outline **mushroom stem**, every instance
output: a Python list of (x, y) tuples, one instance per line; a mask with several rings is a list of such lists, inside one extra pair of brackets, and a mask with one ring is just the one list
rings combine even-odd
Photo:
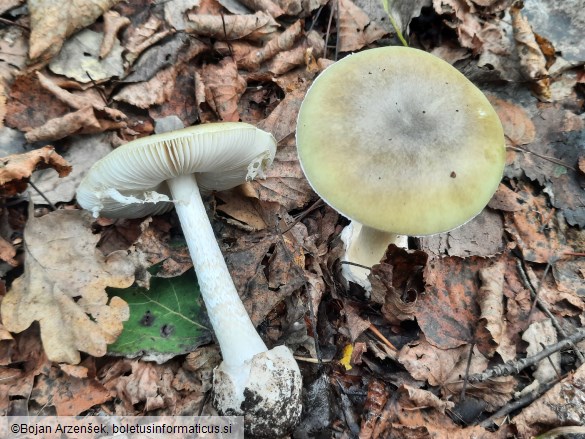
[(201, 294), (206, 306), (208, 315), (221, 348), (225, 367), (234, 372), (241, 370), (243, 363), (250, 360), (257, 354), (268, 350), (265, 344), (256, 331), (238, 294), (214, 234), (203, 203), (194, 174), (180, 176), (167, 180), (170, 189), (175, 202), (175, 206), (189, 250), (197, 276)]
[[(346, 249), (344, 260), (369, 267), (379, 263), (391, 243), (395, 243), (397, 238), (396, 234), (379, 230), (365, 226), (353, 220), (350, 225), (343, 230), (342, 235), (342, 239), (345, 243)], [(342, 270), (344, 277), (348, 280), (358, 284), (367, 289), (371, 286), (367, 278), (371, 270), (348, 264), (344, 264)]]

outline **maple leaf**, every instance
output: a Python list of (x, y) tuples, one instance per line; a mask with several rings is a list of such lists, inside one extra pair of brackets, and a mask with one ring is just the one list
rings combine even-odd
[(24, 232), (27, 253), (24, 275), (16, 280), (2, 302), (1, 315), (3, 324), (10, 332), (22, 332), (35, 321), (39, 322), (44, 349), (49, 359), (53, 361), (77, 364), (80, 360), (79, 350), (95, 356), (105, 356), (107, 344), (111, 344), (122, 331), (122, 322), (128, 319), (129, 313), (127, 303), (115, 296), (109, 302), (105, 290), (106, 286), (125, 288), (133, 284), (135, 268), (124, 251), (114, 252), (105, 257), (95, 247), (100, 237), (91, 233), (91, 216), (88, 212), (60, 210), (38, 218), (30, 217)]

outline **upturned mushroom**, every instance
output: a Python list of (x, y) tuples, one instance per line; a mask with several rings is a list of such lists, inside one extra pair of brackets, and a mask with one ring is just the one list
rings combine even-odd
[(247, 432), (256, 436), (275, 437), (284, 434), (296, 424), (300, 416), (302, 383), (299, 368), (287, 346), (279, 346), (269, 351), (256, 331), (239, 297), (211, 227), (200, 193), (229, 189), (256, 177), (262, 177), (264, 170), (274, 159), (276, 143), (272, 135), (245, 123), (217, 123), (197, 126), (142, 138), (123, 145), (93, 165), (77, 189), (77, 201), (84, 208), (98, 215), (113, 218), (134, 218), (162, 213), (175, 206), (191, 256), (206, 309), (222, 352), (223, 362), (214, 372), (213, 402), (219, 412), (226, 415), (244, 415)]
[[(457, 228), (480, 213), (495, 192), (502, 177), (505, 161), (505, 144), (502, 126), (495, 111), (481, 91), (450, 64), (424, 51), (402, 47), (384, 47), (352, 54), (330, 66), (318, 76), (306, 94), (299, 112), (296, 135), (299, 159), (306, 177), (315, 191), (323, 200), (352, 221), (342, 235), (346, 246), (345, 260), (369, 267), (378, 263), (397, 235), (420, 236), (436, 234)], [(368, 288), (368, 269), (344, 264), (343, 271), (345, 278)]]

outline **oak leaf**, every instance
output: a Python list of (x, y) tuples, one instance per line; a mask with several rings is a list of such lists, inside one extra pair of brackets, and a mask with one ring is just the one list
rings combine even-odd
[(44, 349), (49, 359), (53, 361), (77, 364), (80, 360), (79, 350), (95, 356), (106, 355), (106, 346), (114, 341), (122, 330), (122, 322), (129, 318), (128, 304), (116, 296), (109, 300), (105, 291), (106, 287), (128, 288), (133, 282), (135, 269), (124, 251), (115, 252), (105, 257), (95, 247), (100, 237), (91, 233), (91, 216), (88, 212), (60, 210), (38, 218), (30, 217), (24, 232), (26, 255), (24, 275), (14, 281), (11, 289), (4, 298), (0, 312), (4, 325), (10, 332), (22, 332), (35, 321), (39, 322)]

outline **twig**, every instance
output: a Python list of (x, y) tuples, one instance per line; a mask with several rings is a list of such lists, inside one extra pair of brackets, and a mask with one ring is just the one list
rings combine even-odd
[(510, 403), (503, 407), (491, 416), (480, 423), (479, 425), (484, 428), (488, 428), (492, 426), (497, 419), (504, 417), (517, 410), (527, 406), (540, 397), (560, 381), (559, 379), (541, 385), (538, 389), (525, 395), (519, 399)]
[(463, 401), (465, 400), (466, 389), (468, 382), (469, 372), (473, 354), (473, 351), (475, 346), (475, 342), (472, 342), (470, 346), (470, 350), (467, 361), (465, 375), (461, 392), (460, 396), (460, 400)]
[(373, 324), (370, 324), (369, 329), (386, 345), (393, 350), (397, 352), (399, 351)]
[(542, 155), (533, 151), (517, 146), (516, 147), (512, 146), (508, 146), (508, 148), (517, 151), (532, 154), (542, 159), (562, 166), (572, 170), (576, 172), (577, 170), (573, 167), (553, 157)]
[(538, 285), (538, 286), (534, 294), (533, 301), (530, 311), (526, 320), (528, 325), (529, 324), (530, 324), (531, 319), (537, 304), (540, 300), (539, 296), (545, 281), (547, 275), (551, 267), (551, 263), (552, 262), (548, 261), (546, 267)]
[(327, 58), (327, 52), (328, 42), (330, 34), (331, 26), (336, 3), (332, 1), (332, 6), (330, 12), (327, 28), (326, 30), (325, 41), (324, 58)]
[(57, 209), (53, 204), (44, 194), (33, 182), (29, 180), (29, 185), (46, 201), (50, 207), (52, 211), (58, 210)]
[(296, 218), (295, 219), (292, 224), (287, 227), (282, 233), (284, 234), (291, 230), (295, 225), (313, 211), (320, 207), (324, 204), (323, 200), (320, 198)]
[(30, 33), (30, 28), (26, 26), (10, 20), (0, 17), (0, 23), (2, 23), (6, 24), (10, 26), (15, 26), (20, 28), (24, 30), (29, 33)]
[(579, 330), (568, 338), (547, 347), (533, 356), (518, 360), (510, 361), (502, 365), (496, 366), (481, 373), (471, 375), (467, 378), (470, 383), (474, 383), (483, 382), (491, 378), (508, 376), (519, 373), (526, 368), (534, 365), (553, 354), (560, 351), (573, 346), (573, 344), (585, 340), (585, 330)]
[[(569, 339), (568, 334), (564, 330), (556, 318), (548, 308), (544, 302), (538, 297), (537, 293), (530, 282), (522, 264), (523, 261), (517, 260), (517, 267), (520, 275), (526, 288), (530, 291), (531, 295), (538, 304), (540, 308), (549, 319), (557, 331), (563, 339)], [(571, 343), (571, 347), (574, 351), (581, 364), (585, 364), (585, 358), (577, 346)]]
[(369, 266), (364, 265), (348, 261), (341, 261), (340, 263), (345, 265), (349, 265), (358, 267), (363, 268), (369, 270), (371, 270), (371, 267)]

